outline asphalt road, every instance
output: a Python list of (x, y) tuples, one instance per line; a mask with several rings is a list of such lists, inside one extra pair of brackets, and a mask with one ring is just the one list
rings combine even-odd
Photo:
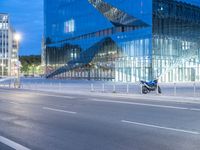
[(13, 149), (22, 150), (105, 150), (200, 150), (200, 104), (172, 102), (147, 100), (128, 99), (112, 97), (106, 97), (102, 92), (102, 96), (89, 96), (70, 94), (58, 94), (20, 90), (16, 90), (0, 89), (0, 150), (9, 150)]

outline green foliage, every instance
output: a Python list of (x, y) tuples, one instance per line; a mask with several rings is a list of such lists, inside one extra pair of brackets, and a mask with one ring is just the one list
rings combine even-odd
[(32, 70), (33, 66), (36, 67), (41, 65), (41, 56), (39, 55), (31, 55), (29, 56), (20, 56), (19, 59), (21, 63), (22, 67), (21, 68), (21, 72), (25, 73), (26, 74), (30, 74), (28, 73), (32, 72), (33, 68)]

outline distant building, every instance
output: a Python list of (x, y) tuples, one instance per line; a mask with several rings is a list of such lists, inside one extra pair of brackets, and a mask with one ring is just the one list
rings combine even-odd
[(57, 1), (53, 0), (44, 0), (45, 23), (44, 59), (46, 70), (47, 78), (64, 78), (104, 80), (110, 80), (120, 82), (137, 82), (142, 79), (147, 80), (158, 78), (163, 82), (181, 82), (200, 81), (200, 7), (195, 2), (200, 0), (61, 0)]
[(13, 29), (10, 24), (9, 15), (4, 13), (0, 13), (0, 75), (1, 77), (6, 76), (15, 76), (17, 73), (17, 65), (16, 67), (18, 60), (18, 47), (19, 49), (18, 40), (17, 42), (14, 38), (15, 36), (15, 32)]

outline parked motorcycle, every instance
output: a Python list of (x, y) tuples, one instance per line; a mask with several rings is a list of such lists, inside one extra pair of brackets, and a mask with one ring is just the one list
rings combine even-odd
[(145, 94), (149, 93), (149, 92), (158, 90), (158, 93), (161, 94), (161, 89), (159, 85), (158, 87), (158, 80), (148, 81), (150, 82), (142, 81), (141, 79), (140, 83), (142, 84), (142, 93)]

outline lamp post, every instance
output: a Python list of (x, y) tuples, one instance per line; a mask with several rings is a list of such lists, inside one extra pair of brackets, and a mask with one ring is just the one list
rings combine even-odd
[(33, 63), (32, 68), (32, 74), (34, 78), (35, 75), (35, 65)]
[(21, 35), (18, 33), (17, 32), (14, 36), (14, 39), (16, 43), (17, 55), (17, 62), (16, 60), (15, 65), (17, 68), (17, 78), (15, 84), (16, 87), (19, 88), (20, 88), (20, 72), (21, 62), (19, 60), (19, 43), (21, 39)]

